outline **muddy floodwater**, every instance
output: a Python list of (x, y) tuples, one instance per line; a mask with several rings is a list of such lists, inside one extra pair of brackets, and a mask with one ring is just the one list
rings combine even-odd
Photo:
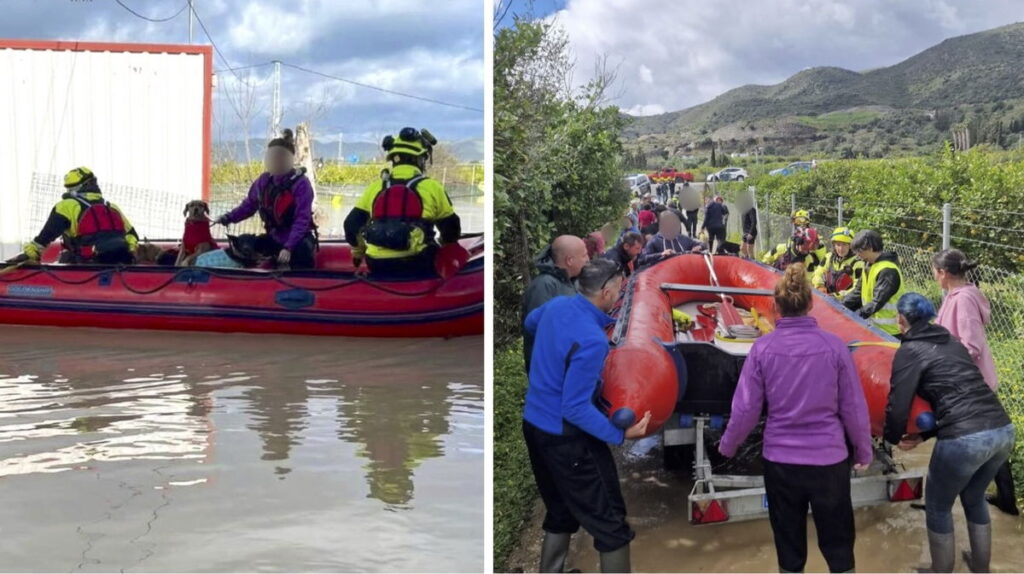
[(483, 339), (385, 340), (0, 327), (0, 570), (73, 572), (122, 571), (481, 571), (484, 565), (483, 520)]
[[(699, 526), (689, 525), (687, 498), (693, 484), (687, 474), (662, 470), (662, 453), (657, 436), (624, 446), (616, 452), (623, 492), (636, 537), (631, 546), (633, 572), (779, 572), (770, 527), (767, 520)], [(914, 509), (906, 502), (856, 510), (856, 568), (858, 572), (915, 572), (915, 566), (929, 563), (923, 510)], [(993, 533), (993, 572), (1024, 572), (1024, 522), (992, 509)], [(537, 572), (542, 532), (543, 506), (539, 504), (509, 564), (528, 572)], [(567, 568), (578, 568), (584, 572), (599, 572), (598, 555), (592, 545), (592, 539), (581, 530), (574, 538)], [(806, 572), (827, 572), (827, 566), (816, 546), (813, 523), (809, 522), (809, 555)], [(930, 451), (929, 442), (910, 453), (896, 455), (907, 467), (926, 467)], [(957, 543), (961, 549), (967, 548), (967, 536), (963, 513), (958, 504), (954, 511)], [(969, 572), (957, 551), (956, 572)]]

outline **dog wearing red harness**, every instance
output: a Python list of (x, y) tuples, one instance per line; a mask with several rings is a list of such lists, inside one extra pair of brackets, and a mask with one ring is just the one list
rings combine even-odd
[(209, 207), (207, 202), (200, 200), (189, 201), (182, 214), (186, 217), (184, 233), (175, 266), (192, 266), (199, 255), (218, 248), (218, 244), (213, 238), (210, 230)]

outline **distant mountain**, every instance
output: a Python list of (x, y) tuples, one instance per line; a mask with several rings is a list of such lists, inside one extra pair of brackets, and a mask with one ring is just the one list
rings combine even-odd
[(755, 146), (772, 146), (781, 154), (804, 151), (833, 153), (841, 147), (887, 147), (893, 151), (909, 151), (936, 143), (948, 135), (949, 125), (981, 114), (990, 123), (1024, 118), (1024, 108), (1014, 109), (1018, 99), (1024, 101), (1024, 75), (1020, 71), (1020, 62), (1024, 60), (1024, 22), (982, 32), (949, 39), (898, 64), (861, 73), (834, 67), (819, 67), (802, 71), (774, 86), (749, 85), (733, 89), (708, 102), (684, 110), (652, 116), (634, 117), (624, 132), (625, 139), (636, 141), (647, 151), (680, 155), (710, 147), (713, 140), (729, 152), (744, 151)]
[[(468, 163), (483, 161), (483, 139), (470, 139), (448, 142), (442, 142), (460, 161)], [(357, 156), (361, 162), (370, 162), (382, 159), (383, 153), (378, 143), (362, 142), (344, 142), (342, 152), (347, 160), (353, 156)], [(244, 162), (246, 157), (245, 142), (241, 141), (213, 142), (214, 154), (221, 162), (226, 160)], [(338, 154), (338, 147), (337, 142), (327, 142), (319, 140), (314, 140), (314, 156), (326, 159), (336, 159)], [(249, 139), (250, 153), (254, 161), (261, 159), (266, 139)]]

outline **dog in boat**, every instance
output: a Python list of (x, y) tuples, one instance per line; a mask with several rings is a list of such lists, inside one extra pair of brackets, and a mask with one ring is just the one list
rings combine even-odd
[(167, 252), (158, 246), (151, 243), (145, 238), (137, 247), (135, 257), (135, 263), (139, 265), (160, 265), (162, 257)]
[(187, 203), (183, 212), (185, 218), (185, 227), (175, 266), (189, 266), (194, 265), (198, 257), (203, 254), (218, 248), (218, 244), (213, 238), (210, 230), (209, 205), (203, 200), (194, 200)]
[(228, 246), (223, 249), (216, 249), (198, 255), (195, 260), (195, 266), (211, 268), (232, 268), (236, 269), (257, 267), (262, 258), (256, 247), (257, 243), (255, 234), (243, 234), (238, 236), (228, 235)]

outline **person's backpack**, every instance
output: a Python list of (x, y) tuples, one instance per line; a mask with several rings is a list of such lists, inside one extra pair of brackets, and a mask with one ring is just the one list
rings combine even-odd
[(418, 227), (426, 231), (427, 223), (423, 218), (424, 210), (424, 202), (416, 187), (427, 177), (420, 175), (409, 180), (397, 180), (386, 176), (382, 184), (382, 189), (373, 200), (371, 220), (364, 234), (367, 243), (397, 251), (408, 251), (411, 247), (411, 236), (413, 229)]
[(122, 215), (103, 198), (91, 201), (77, 196), (73, 198), (83, 206), (78, 217), (78, 235), (72, 241), (72, 249), (78, 257), (87, 260), (101, 253), (110, 253), (129, 249), (126, 237), (126, 225)]

